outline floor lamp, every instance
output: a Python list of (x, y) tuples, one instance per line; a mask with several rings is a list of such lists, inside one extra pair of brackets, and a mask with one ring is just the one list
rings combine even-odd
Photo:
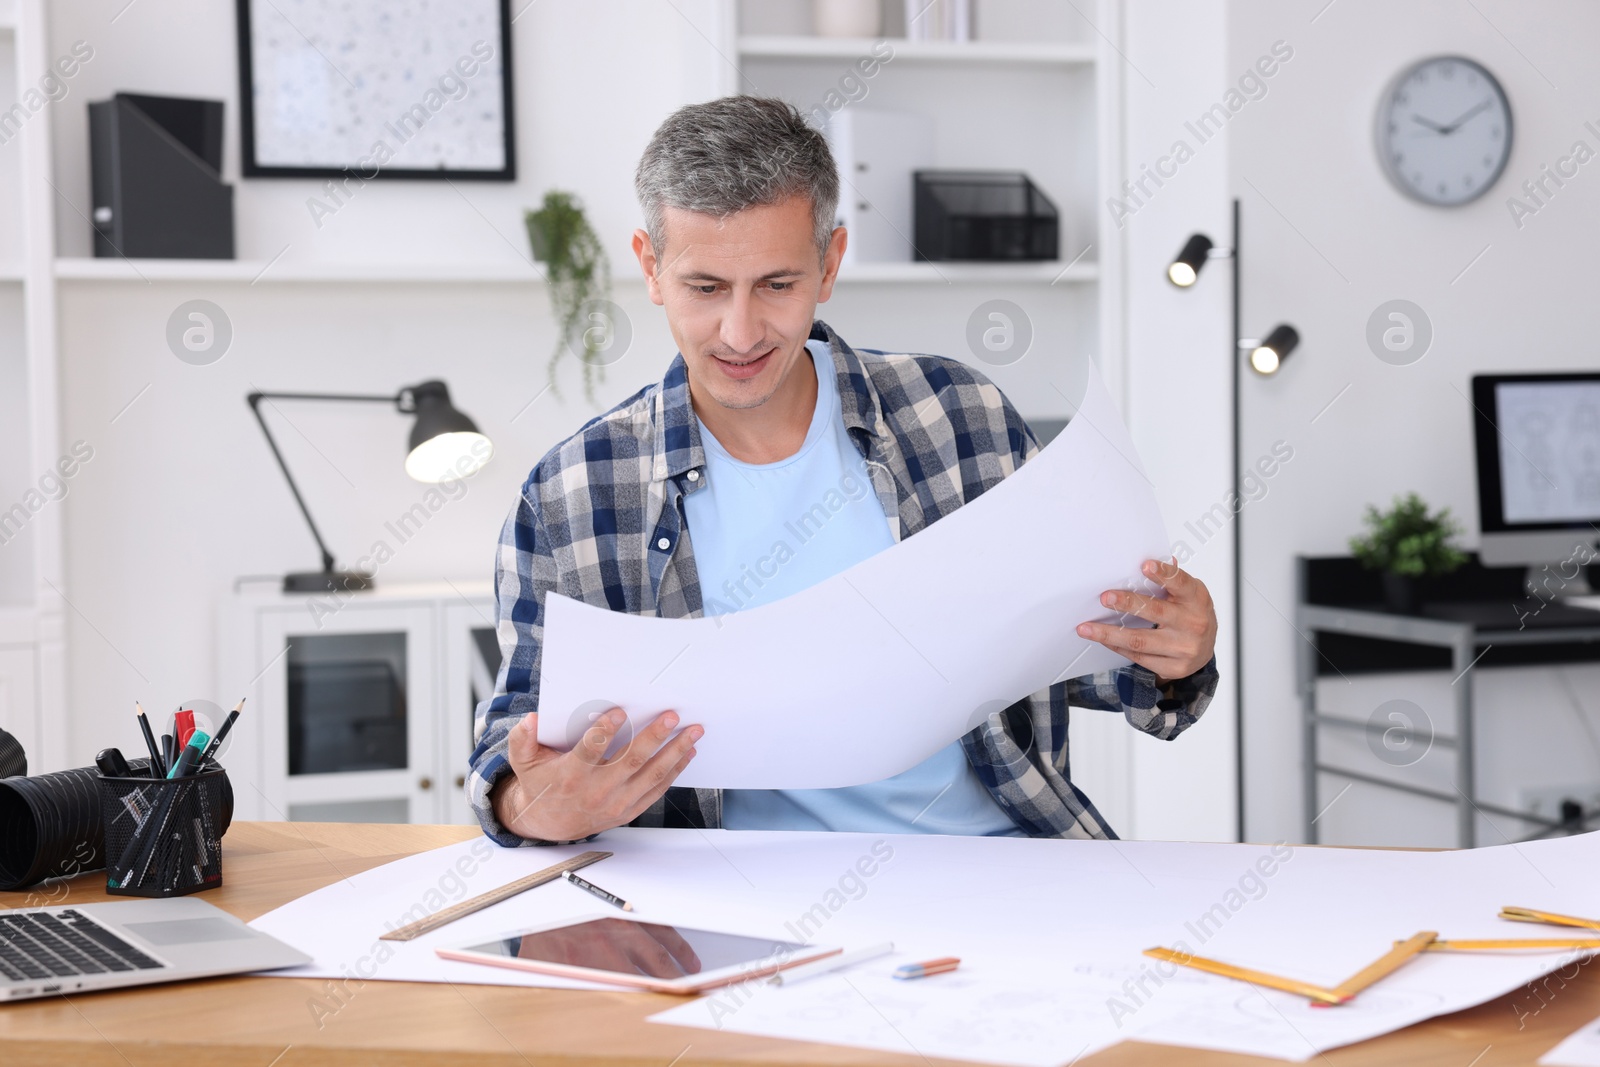
[(1218, 247), (1205, 233), (1193, 233), (1168, 268), (1168, 280), (1179, 289), (1192, 288), (1209, 259), (1229, 259), (1231, 276), (1231, 320), (1228, 359), (1231, 374), (1232, 488), (1236, 511), (1233, 550), (1235, 613), (1234, 621), (1236, 706), (1235, 717), (1237, 838), (1245, 841), (1245, 811), (1244, 722), (1242, 530), (1243, 515), (1241, 435), (1241, 353), (1247, 352), (1251, 369), (1261, 376), (1273, 376), (1299, 344), (1299, 332), (1291, 325), (1280, 323), (1263, 338), (1246, 338), (1241, 335), (1241, 287), (1240, 202), (1236, 197), (1232, 203), (1230, 247)]

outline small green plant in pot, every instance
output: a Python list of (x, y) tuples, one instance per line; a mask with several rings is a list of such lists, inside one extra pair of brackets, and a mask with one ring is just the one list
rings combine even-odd
[(585, 396), (593, 402), (595, 380), (604, 376), (604, 365), (600, 358), (599, 336), (596, 330), (586, 329), (586, 314), (598, 303), (610, 300), (610, 265), (602, 244), (587, 218), (581, 203), (574, 194), (553, 189), (545, 194), (541, 208), (525, 212), (525, 222), (534, 258), (545, 265), (551, 301), (559, 332), (548, 367), (551, 391), (560, 396), (556, 383), (559, 364), (565, 352), (572, 351), (581, 358)]
[(1396, 613), (1413, 614), (1418, 609), (1417, 579), (1451, 573), (1466, 561), (1467, 556), (1450, 542), (1461, 531), (1447, 508), (1430, 515), (1427, 505), (1413, 492), (1402, 498), (1396, 497), (1389, 511), (1380, 512), (1377, 507), (1369, 505), (1365, 516), (1366, 534), (1349, 539), (1349, 546), (1354, 557), (1366, 568), (1383, 572), (1385, 606)]

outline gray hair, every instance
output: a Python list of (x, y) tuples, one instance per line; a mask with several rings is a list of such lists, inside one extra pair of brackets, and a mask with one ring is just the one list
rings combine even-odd
[(795, 195), (809, 198), (819, 258), (825, 255), (836, 218), (840, 184), (837, 169), (826, 139), (791, 105), (779, 99), (737, 95), (679, 108), (662, 123), (649, 142), (635, 172), (635, 189), (654, 251), (659, 257), (665, 248), (664, 208), (668, 206), (722, 218), (752, 206), (772, 204)]

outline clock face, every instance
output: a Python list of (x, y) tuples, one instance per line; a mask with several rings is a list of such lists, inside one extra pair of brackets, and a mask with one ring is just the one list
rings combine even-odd
[(1403, 192), (1424, 202), (1444, 206), (1463, 205), (1481, 196), (1498, 179), (1510, 155), (1513, 124), (1507, 99), (1497, 80), (1477, 62), (1453, 55), (1426, 59), (1402, 73), (1384, 98), (1377, 117), (1377, 149), (1387, 175)]

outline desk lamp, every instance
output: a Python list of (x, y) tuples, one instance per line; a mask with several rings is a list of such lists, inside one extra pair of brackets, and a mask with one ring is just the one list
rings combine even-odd
[(453, 477), (467, 477), (481, 469), (492, 456), (492, 445), (469, 417), (453, 406), (445, 382), (432, 380), (402, 389), (393, 395), (333, 394), (251, 391), (246, 398), (321, 552), (322, 570), (286, 574), (282, 591), (302, 593), (367, 590), (373, 587), (373, 575), (355, 571), (335, 571), (333, 556), (325, 544), (261, 412), (262, 400), (305, 400), (393, 404), (398, 412), (415, 416), (404, 470), (418, 482), (436, 484)]

